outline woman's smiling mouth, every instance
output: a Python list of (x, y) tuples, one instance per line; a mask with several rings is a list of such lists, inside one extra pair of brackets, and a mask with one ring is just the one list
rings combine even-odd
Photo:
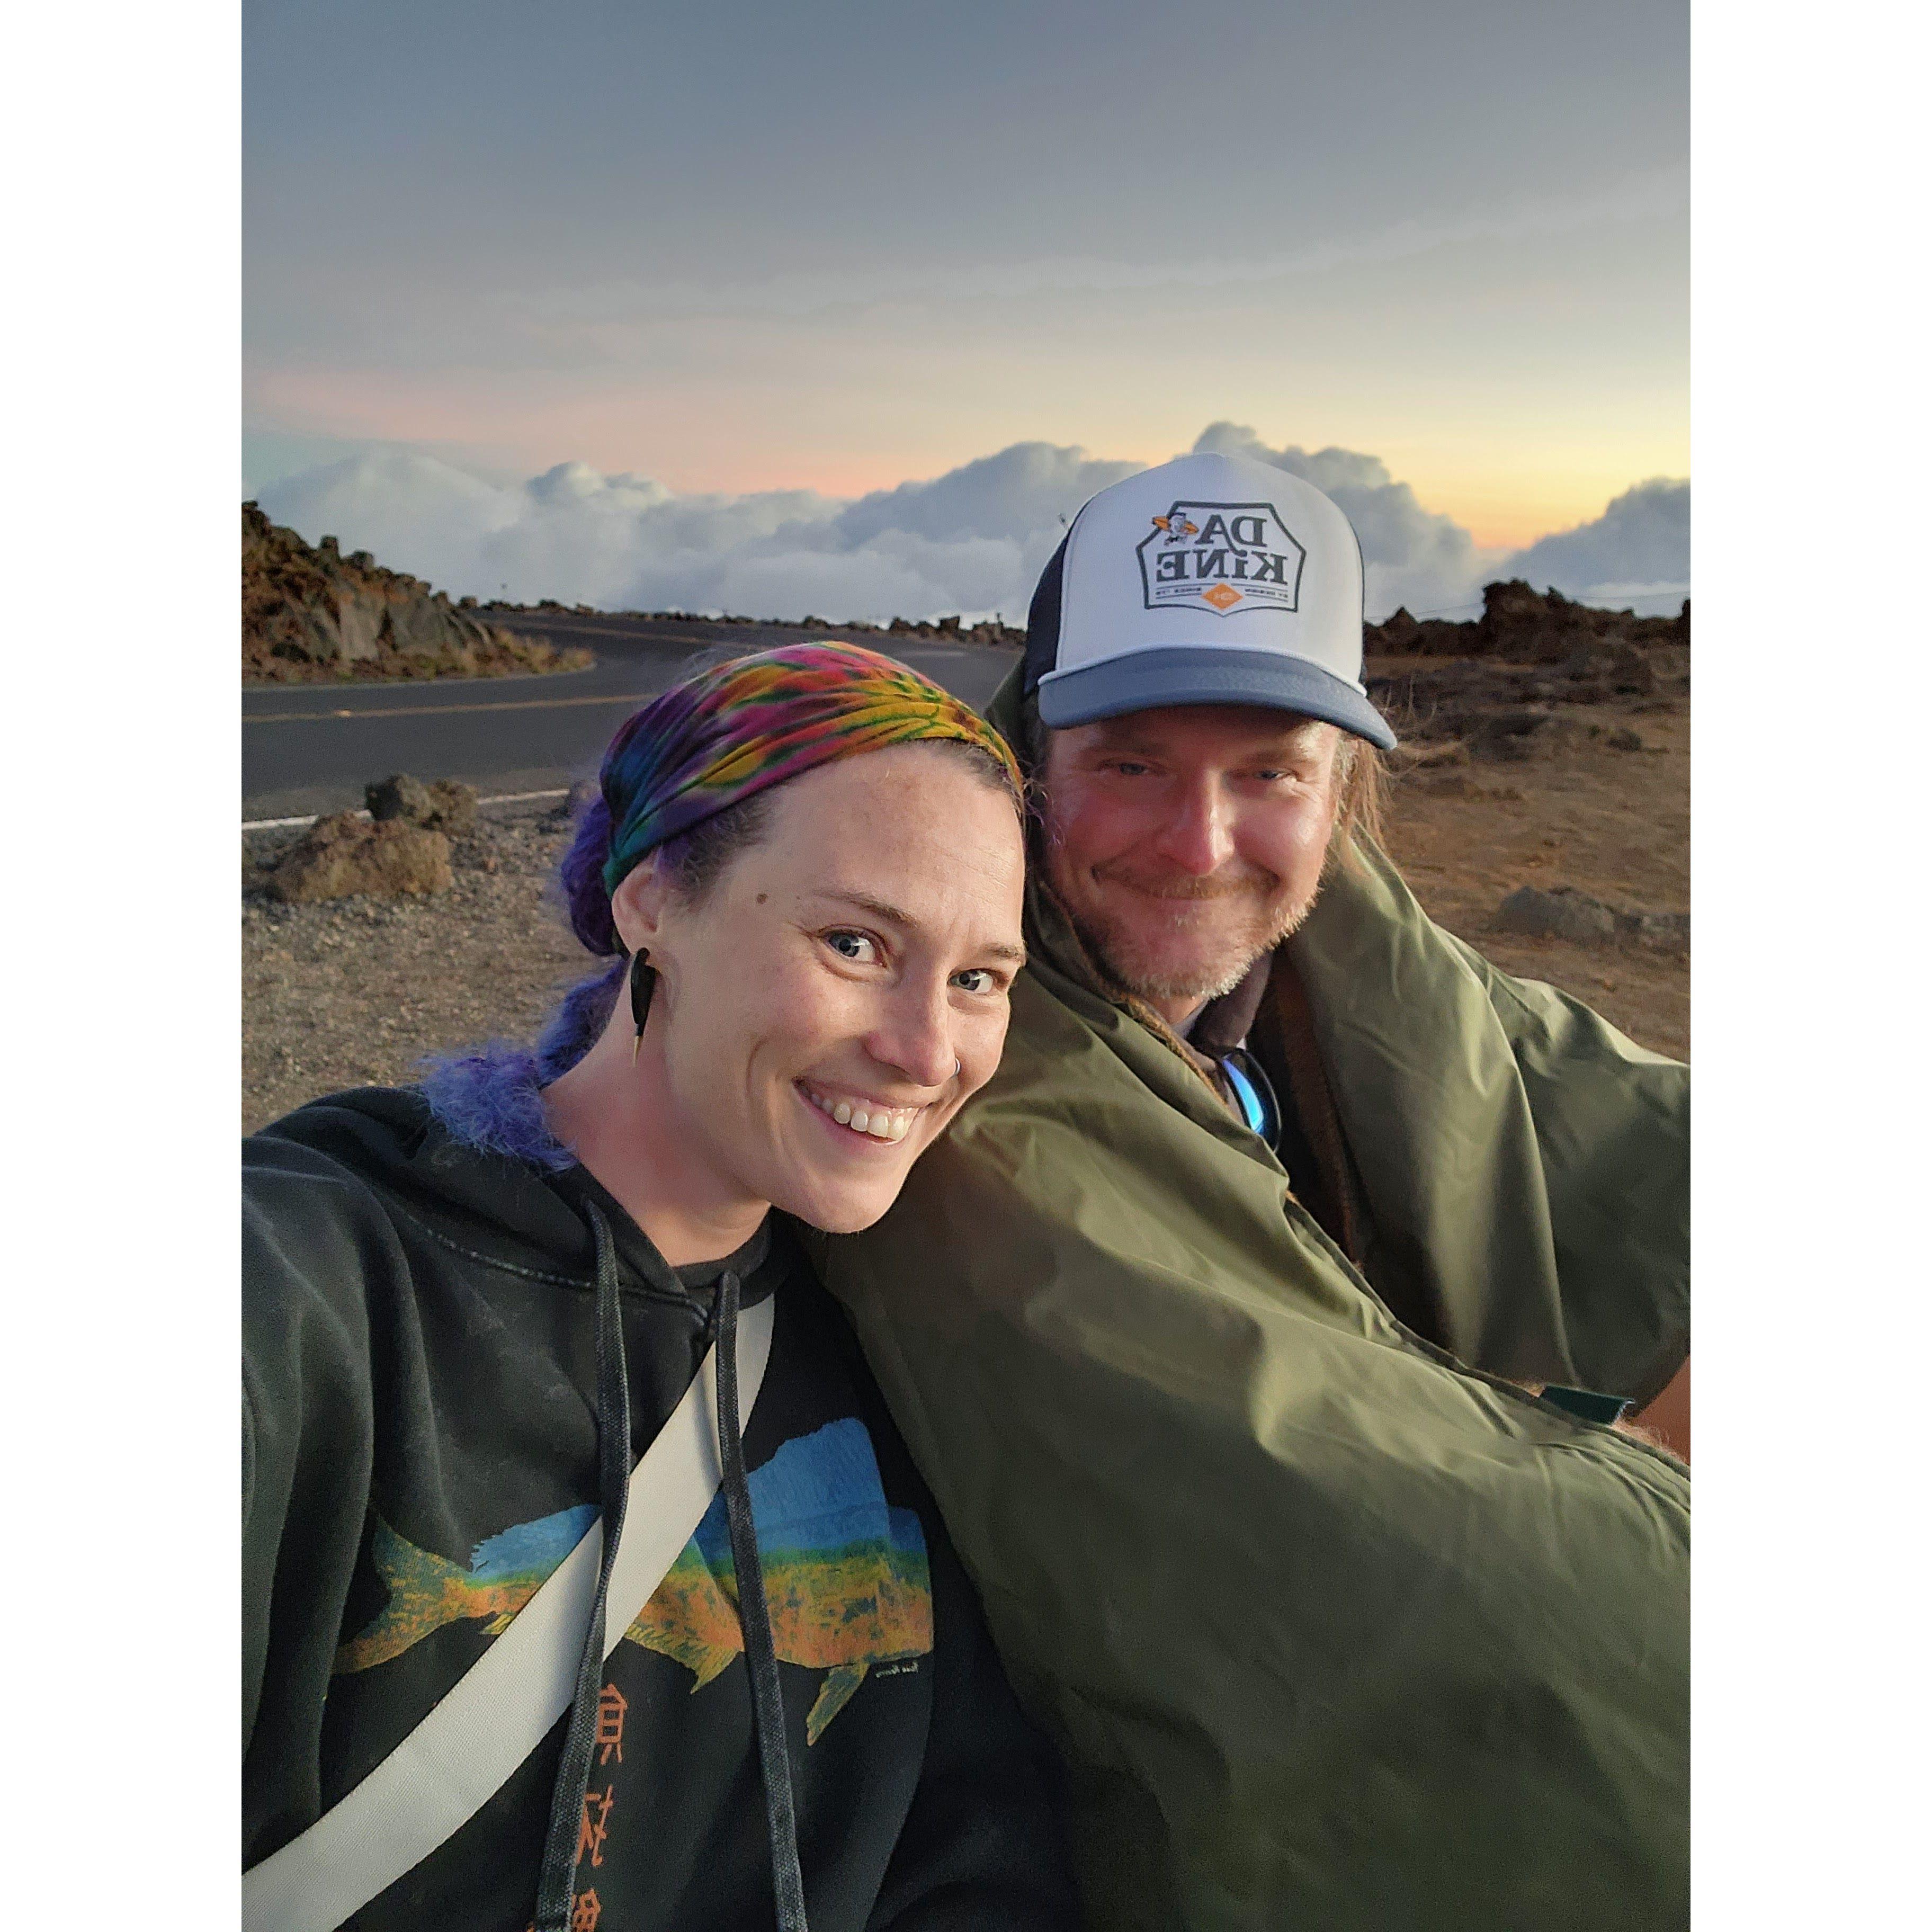
[(858, 1136), (890, 1144), (902, 1141), (920, 1114), (926, 1110), (923, 1106), (898, 1106), (866, 1097), (826, 1094), (803, 1080), (794, 1083), (806, 1100), (836, 1125)]

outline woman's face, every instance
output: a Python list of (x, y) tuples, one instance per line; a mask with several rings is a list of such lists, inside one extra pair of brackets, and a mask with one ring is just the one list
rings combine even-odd
[(892, 1203), (912, 1163), (998, 1066), (1007, 1024), (1009, 988), (1022, 962), (1023, 839), (1013, 804), (954, 755), (913, 743), (836, 761), (788, 782), (775, 793), (766, 836), (734, 860), (695, 904), (657, 882), (619, 896), (658, 976), (649, 1021), (683, 1144), (717, 1181), (834, 1233), (868, 1227)]

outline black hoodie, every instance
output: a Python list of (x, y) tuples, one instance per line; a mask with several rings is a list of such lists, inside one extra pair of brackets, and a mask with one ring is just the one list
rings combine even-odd
[[(592, 1206), (615, 1237), (635, 1459), (658, 1432), (710, 1347), (715, 1284), (728, 1266), (742, 1277), (746, 1306), (777, 1295), (772, 1353), (743, 1443), (776, 1638), (807, 1910), (814, 1932), (1070, 1926), (1074, 1913), (1045, 1748), (1020, 1718), (935, 1509), (911, 1467), (846, 1324), (775, 1216), (742, 1251), (708, 1267), (672, 1271), (615, 1200), (579, 1166), (555, 1173), (453, 1140), (415, 1091), (365, 1090), (305, 1106), (244, 1147), (244, 1865), (255, 1863), (308, 1826), (383, 1759), (464, 1673), (595, 1518), (598, 1490)], [(572, 1922), (608, 1932), (723, 1932), (773, 1924), (771, 1856), (722, 1497), (604, 1667)], [(348, 1922), (358, 1928), (444, 1927), (520, 1932), (530, 1923), (564, 1720), (479, 1814)]]

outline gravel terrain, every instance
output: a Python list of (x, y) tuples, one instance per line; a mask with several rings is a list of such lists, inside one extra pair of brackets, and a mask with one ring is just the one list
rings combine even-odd
[(243, 911), (243, 1126), (247, 1132), (320, 1094), (356, 1084), (398, 1083), (422, 1054), (495, 1036), (530, 1037), (549, 1010), (555, 994), (592, 964), (550, 900), (548, 883), (569, 836), (561, 812), (496, 809), (451, 849), (454, 885), (444, 894), (383, 902), (358, 898), (298, 906), (277, 904), (258, 890), (248, 861), (268, 861), (296, 834), (257, 834), (244, 837)]
[(1519, 886), (1570, 886), (1632, 913), (1689, 915), (1690, 722), (1685, 698), (1575, 708), (1578, 724), (1603, 734), (1522, 764), (1473, 760), (1412, 768), (1396, 782), (1388, 830), (1390, 850), (1430, 914), (1512, 974), (1549, 981), (1583, 1000), (1646, 1047), (1687, 1060), (1691, 1051), (1689, 947), (1617, 942), (1591, 946), (1498, 932), (1492, 924), (1498, 906)]

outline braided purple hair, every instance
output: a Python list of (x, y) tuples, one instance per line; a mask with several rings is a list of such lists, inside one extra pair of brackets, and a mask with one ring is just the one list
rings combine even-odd
[(550, 1134), (539, 1091), (579, 1061), (599, 1036), (622, 988), (628, 966), (601, 875), (610, 844), (609, 808), (599, 794), (581, 813), (571, 844), (560, 862), (553, 889), (582, 945), (604, 963), (566, 992), (541, 1030), (534, 1052), (524, 1043), (497, 1040), (464, 1053), (432, 1054), (418, 1064), (419, 1080), (432, 1112), (452, 1138), (482, 1152), (504, 1155), (553, 1172), (574, 1164), (574, 1156)]
[[(464, 1053), (431, 1054), (419, 1063), (420, 1082), (434, 1114), (452, 1138), (480, 1151), (508, 1156), (553, 1170), (573, 1165), (574, 1157), (550, 1132), (539, 1092), (581, 1060), (602, 1034), (624, 987), (630, 961), (614, 924), (604, 874), (612, 836), (609, 808), (600, 793), (583, 809), (551, 889), (581, 944), (604, 964), (569, 988), (543, 1026), (534, 1049), (518, 1042), (498, 1040)], [(730, 855), (757, 840), (769, 811), (764, 797), (752, 797), (663, 842), (659, 850), (687, 898), (699, 897)]]
[(609, 807), (600, 790), (580, 814), (573, 838), (559, 866), (556, 886), (574, 932), (588, 951), (600, 958), (620, 953), (624, 950), (612, 920), (610, 892), (604, 886), (602, 874), (610, 848), (611, 824)]

